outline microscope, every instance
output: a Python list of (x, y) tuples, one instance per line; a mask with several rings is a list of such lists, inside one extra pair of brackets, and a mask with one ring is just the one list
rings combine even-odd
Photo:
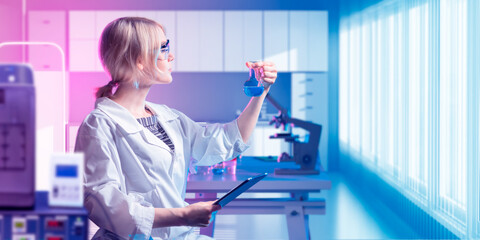
[(298, 141), (299, 136), (291, 133), (279, 133), (269, 137), (272, 139), (283, 139), (285, 141), (293, 144), (293, 156), (291, 156), (285, 152), (278, 157), (277, 162), (294, 162), (301, 167), (293, 169), (283, 168), (275, 168), (275, 175), (310, 175), (319, 174), (319, 170), (316, 169), (316, 166), (322, 126), (318, 124), (313, 123), (290, 117), (287, 109), (283, 107), (269, 94), (267, 94), (266, 98), (280, 113), (269, 122), (270, 125), (274, 124), (275, 128), (279, 128), (280, 126), (286, 131), (288, 124), (292, 127), (299, 127), (309, 132), (309, 136), (304, 140), (307, 142), (302, 142)]

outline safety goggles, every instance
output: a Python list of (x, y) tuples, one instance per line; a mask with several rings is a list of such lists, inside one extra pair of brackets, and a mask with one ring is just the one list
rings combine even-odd
[(168, 60), (168, 58), (170, 51), (169, 40), (167, 39), (166, 43), (163, 45), (161, 47), (160, 51), (159, 51), (157, 59), (160, 60)]

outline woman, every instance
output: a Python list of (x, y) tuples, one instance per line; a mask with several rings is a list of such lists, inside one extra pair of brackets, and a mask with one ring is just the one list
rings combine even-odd
[(94, 238), (111, 239), (127, 238), (140, 235), (164, 239), (195, 239), (201, 236), (194, 234), (193, 227), (206, 227), (213, 213), (221, 208), (209, 202), (201, 202), (189, 205), (185, 201), (186, 181), (189, 168), (196, 165), (211, 165), (236, 157), (247, 148), (246, 143), (254, 128), (263, 102), (270, 85), (274, 83), (277, 75), (275, 65), (266, 62), (246, 63), (250, 67), (254, 67), (266, 86), (263, 96), (252, 98), (242, 114), (235, 120), (226, 124), (212, 124), (202, 127), (180, 112), (166, 106), (146, 102), (146, 97), (151, 86), (157, 84), (167, 84), (172, 81), (171, 66), (174, 56), (169, 51), (169, 43), (161, 25), (149, 19), (134, 17), (124, 17), (111, 22), (103, 31), (100, 43), (100, 57), (104, 67), (113, 80), (98, 90), (95, 108), (86, 118), (79, 129), (76, 142), (76, 151), (84, 153), (86, 162), (85, 171), (85, 206), (89, 212), (89, 218), (100, 227)]

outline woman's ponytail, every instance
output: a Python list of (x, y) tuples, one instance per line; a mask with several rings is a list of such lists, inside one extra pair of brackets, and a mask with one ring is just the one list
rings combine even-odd
[(97, 89), (96, 96), (96, 98), (107, 97), (109, 97), (113, 95), (113, 89), (117, 84), (118, 86), (118, 82), (112, 80), (106, 85)]

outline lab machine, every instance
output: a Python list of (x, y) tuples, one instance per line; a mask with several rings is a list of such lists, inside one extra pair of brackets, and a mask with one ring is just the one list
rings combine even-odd
[(30, 66), (26, 64), (0, 64), (0, 240), (32, 240), (36, 239), (49, 240), (73, 240), (88, 239), (88, 213), (82, 206), (83, 192), (81, 185), (83, 170), (83, 156), (72, 155), (68, 158), (62, 156), (54, 160), (53, 170), (55, 174), (52, 181), (58, 188), (57, 194), (52, 195), (52, 205), (59, 206), (66, 206), (70, 208), (61, 208), (48, 206), (48, 192), (44, 191), (40, 192), (35, 192), (35, 141), (36, 123), (35, 92), (33, 72)]
[(32, 68), (25, 64), (0, 64), (0, 184), (0, 207), (15, 207), (20, 208), (33, 207), (35, 198), (35, 133), (35, 93)]
[(35, 208), (31, 209), (20, 210), (16, 209), (0, 209), (0, 240), (83, 240), (88, 238), (88, 218), (87, 211), (83, 208), (51, 208), (48, 204), (48, 192), (36, 192)]

